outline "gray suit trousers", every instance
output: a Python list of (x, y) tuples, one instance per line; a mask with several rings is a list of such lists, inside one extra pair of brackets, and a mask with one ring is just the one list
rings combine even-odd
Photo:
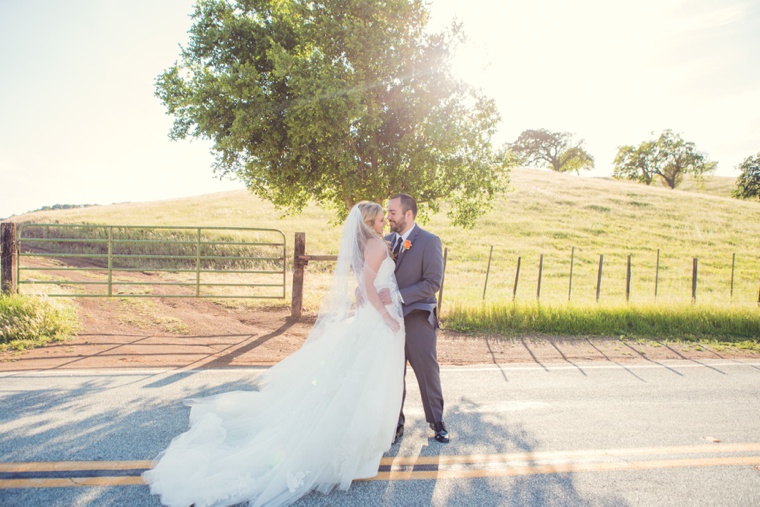
[[(439, 366), (437, 361), (436, 338), (436, 327), (429, 320), (430, 312), (419, 310), (415, 310), (404, 317), (406, 332), (405, 354), (408, 362), (412, 367), (420, 388), (421, 398), (427, 423), (442, 422), (444, 403), (441, 387)], [(406, 395), (406, 382), (404, 382), (404, 391), (402, 401), (402, 408), (399, 418), (399, 424), (403, 426), (405, 419), (403, 412), (403, 401)]]

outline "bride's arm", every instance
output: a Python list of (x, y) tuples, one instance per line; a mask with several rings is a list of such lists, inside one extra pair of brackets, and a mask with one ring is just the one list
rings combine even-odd
[(374, 284), (380, 266), (387, 255), (387, 247), (383, 241), (377, 240), (370, 240), (366, 245), (364, 254), (365, 258), (363, 273), (364, 285), (367, 299), (383, 317), (386, 322), (393, 331), (397, 331), (400, 327), (399, 322), (390, 315), (382, 301)]

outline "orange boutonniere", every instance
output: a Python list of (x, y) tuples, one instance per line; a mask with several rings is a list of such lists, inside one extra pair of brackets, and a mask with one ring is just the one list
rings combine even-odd
[(410, 249), (412, 246), (412, 244), (407, 238), (402, 245), (402, 251), (406, 251)]

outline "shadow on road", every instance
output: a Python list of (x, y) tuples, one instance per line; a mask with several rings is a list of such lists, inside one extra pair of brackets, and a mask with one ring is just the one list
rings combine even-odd
[(250, 364), (233, 364), (236, 360), (250, 362), (255, 360), (252, 352), (271, 340), (283, 335), (299, 322), (288, 319), (276, 329), (260, 336), (249, 334), (160, 336), (152, 335), (94, 335), (99, 338), (98, 347), (91, 347), (88, 341), (91, 335), (80, 335), (80, 343), (55, 343), (41, 349), (32, 350), (2, 366), (5, 371), (51, 371), (56, 370), (125, 367), (143, 368), (150, 367), (175, 368), (183, 370), (203, 368), (220, 368), (232, 366), (250, 366)]
[[(199, 386), (183, 386), (181, 382), (155, 382), (144, 387), (161, 387), (175, 391), (161, 399), (151, 394), (154, 390), (138, 390), (138, 395), (117, 400), (109, 391), (112, 387), (107, 378), (93, 378), (72, 389), (61, 388), (2, 392), (3, 410), (0, 414), (0, 427), (14, 429), (0, 434), (0, 453), (5, 461), (98, 461), (151, 460), (176, 436), (187, 429), (189, 409), (180, 404), (182, 399), (207, 396), (235, 390), (255, 390), (256, 372), (249, 379), (215, 384), (209, 381)], [(417, 428), (386, 455), (392, 458), (400, 456), (425, 458), (421, 469), (430, 472), (425, 479), (355, 482), (348, 492), (335, 491), (327, 496), (315, 492), (300, 501), (296, 505), (356, 505), (357, 500), (366, 505), (573, 505), (624, 504), (623, 499), (597, 495), (584, 497), (576, 488), (574, 474), (566, 473), (490, 478), (438, 478), (438, 457), (478, 452), (495, 454), (535, 452), (541, 449), (541, 443), (527, 427), (494, 419), (495, 413), (478, 412), (476, 403), (461, 399), (447, 410), (447, 420), (453, 435), (452, 443), (444, 445), (435, 442), (422, 420), (409, 419), (410, 428)], [(68, 505), (110, 504), (126, 497), (136, 505), (159, 505), (143, 485), (113, 488), (57, 488), (51, 493)], [(18, 492), (19, 498), (39, 494), (25, 490)], [(144, 374), (143, 381), (151, 375)]]

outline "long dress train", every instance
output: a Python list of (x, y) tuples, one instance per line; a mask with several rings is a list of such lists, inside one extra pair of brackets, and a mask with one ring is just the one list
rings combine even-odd
[[(393, 439), (403, 392), (404, 354), (404, 328), (393, 333), (376, 309), (368, 304), (357, 309), (353, 316), (331, 324), (318, 340), (308, 340), (299, 350), (262, 374), (259, 391), (236, 391), (205, 398), (185, 401), (191, 406), (189, 430), (175, 438), (143, 478), (166, 505), (187, 506), (229, 505), (246, 501), (255, 506), (287, 504), (314, 490), (325, 493), (336, 487), (346, 490), (354, 479), (376, 476), (382, 454), (388, 450)], [(392, 259), (388, 257), (381, 264), (374, 284), (376, 288), (390, 287), (394, 303), (386, 307), (393, 316), (401, 317)]]

